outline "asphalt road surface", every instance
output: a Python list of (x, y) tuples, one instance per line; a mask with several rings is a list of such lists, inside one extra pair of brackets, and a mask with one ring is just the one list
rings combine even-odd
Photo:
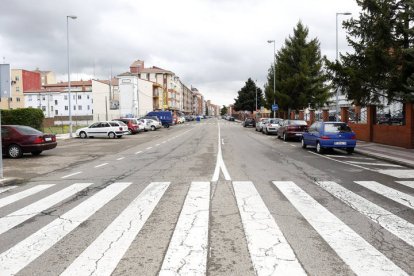
[(239, 123), (210, 119), (114, 140), (93, 139), (62, 141), (56, 150), (47, 152), (40, 158), (28, 157), (18, 160), (5, 160), (6, 172), (22, 175), (27, 181), (20, 186), (0, 188), (0, 275), (315, 275), (414, 275), (414, 170), (358, 154), (348, 155), (344, 152), (334, 151), (319, 155), (312, 149), (302, 149), (299, 142), (287, 142), (256, 132), (254, 128), (243, 128)]

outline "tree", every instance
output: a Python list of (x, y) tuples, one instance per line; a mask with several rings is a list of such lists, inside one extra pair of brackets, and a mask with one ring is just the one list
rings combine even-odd
[(238, 96), (235, 100), (235, 102), (234, 107), (236, 111), (249, 111), (253, 112), (256, 108), (256, 92), (257, 94), (257, 103), (258, 109), (264, 103), (262, 90), (256, 86), (255, 82), (250, 78), (246, 81), (244, 88), (243, 86), (238, 92)]
[[(293, 36), (289, 36), (284, 45), (277, 53), (276, 58), (276, 101), (282, 110), (289, 110), (287, 109), (300, 110), (308, 107), (315, 108), (323, 106), (327, 101), (329, 97), (329, 87), (325, 84), (327, 77), (323, 70), (323, 60), (321, 56), (319, 40), (315, 38), (309, 41), (307, 39), (309, 31), (300, 21), (293, 30)], [(268, 71), (268, 81), (265, 87), (266, 102), (269, 109), (272, 103), (273, 105), (275, 94), (273, 90), (274, 66), (272, 65)]]
[(224, 104), (223, 107), (221, 109), (220, 114), (223, 115), (227, 114), (228, 109), (227, 108)]
[(410, 0), (356, 0), (357, 4), (361, 7), (362, 11), (357, 19), (349, 19), (342, 24), (347, 31), (347, 41), (355, 51), (340, 56), (340, 61), (331, 62), (327, 61), (327, 68), (334, 87), (342, 90), (348, 99), (359, 105), (376, 104), (380, 103), (381, 98), (387, 98), (389, 102), (398, 100), (409, 101), (414, 101), (414, 90), (413, 86), (414, 80), (414, 28), (412, 23), (414, 19), (414, 2)]

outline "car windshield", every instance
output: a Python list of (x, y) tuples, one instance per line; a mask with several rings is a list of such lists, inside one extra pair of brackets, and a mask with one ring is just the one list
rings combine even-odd
[(273, 124), (278, 124), (280, 121), (281, 120), (275, 119), (271, 119), (267, 122)]
[(351, 128), (348, 125), (344, 124), (337, 123), (335, 124), (331, 123), (333, 124), (325, 124), (324, 129), (325, 132), (327, 133), (331, 133), (348, 132), (352, 132)]
[(42, 135), (43, 133), (33, 128), (26, 126), (15, 126), (15, 129), (20, 133), (26, 135)]

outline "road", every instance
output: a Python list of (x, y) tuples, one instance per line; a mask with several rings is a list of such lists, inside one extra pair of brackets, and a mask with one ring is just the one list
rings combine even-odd
[[(11, 172), (21, 171), (29, 181), (17, 187), (0, 188), (0, 275), (265, 275), (409, 275), (414, 273), (414, 170), (358, 154), (348, 155), (337, 150), (320, 156), (312, 149), (303, 150), (298, 142), (285, 142), (257, 132), (252, 128), (243, 128), (239, 123), (210, 119), (197, 123), (190, 123), (154, 132), (124, 138), (120, 140), (76, 139), (61, 143), (57, 149), (38, 159), (6, 160)], [(53, 165), (25, 169), (30, 164), (39, 164), (40, 159), (43, 164), (52, 161)], [(88, 152), (76, 157), (76, 149), (86, 147)]]

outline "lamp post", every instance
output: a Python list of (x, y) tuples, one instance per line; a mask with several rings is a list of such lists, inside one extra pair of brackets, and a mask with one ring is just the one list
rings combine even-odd
[[(276, 96), (275, 89), (276, 81), (275, 77), (276, 63), (276, 55), (275, 44), (275, 40), (269, 40), (266, 42), (271, 43), (273, 43), (274, 47), (273, 56), (274, 54), (274, 69), (273, 67), (274, 75), (273, 91), (274, 93), (274, 104), (276, 104)], [(273, 112), (273, 118), (276, 118), (275, 113), (275, 109)]]
[(66, 16), (67, 22), (67, 57), (68, 75), (68, 85), (69, 109), (69, 126), (70, 138), (72, 138), (72, 120), (71, 101), (71, 91), (70, 72), (70, 64), (69, 45), (69, 18), (71, 19), (75, 19), (78, 17), (77, 16), (72, 16)]
[[(349, 15), (353, 14), (349, 12), (344, 12), (342, 13), (336, 13), (336, 61), (338, 62), (339, 57), (338, 44), (338, 16), (341, 15)], [(336, 120), (339, 121), (339, 90), (337, 87), (336, 92)]]

